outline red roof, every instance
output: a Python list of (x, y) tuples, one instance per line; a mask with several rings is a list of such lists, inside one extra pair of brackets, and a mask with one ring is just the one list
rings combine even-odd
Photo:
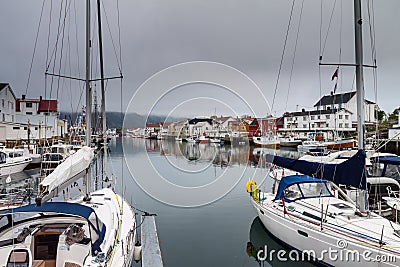
[(19, 98), (17, 99), (16, 100), (16, 112), (20, 112), (20, 103), (22, 102), (26, 102), (39, 103), (38, 112), (37, 110), (38, 113), (43, 112), (57, 112), (57, 100), (53, 100), (33, 99), (29, 99), (25, 98), (23, 99)]
[(41, 99), (39, 105), (38, 112), (57, 112), (57, 100), (45, 100)]
[(146, 128), (159, 128), (160, 126), (160, 124), (146, 123)]

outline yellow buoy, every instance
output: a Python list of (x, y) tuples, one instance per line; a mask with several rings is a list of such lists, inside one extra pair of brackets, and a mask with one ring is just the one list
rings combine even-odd
[(256, 187), (256, 184), (254, 180), (249, 180), (246, 184), (246, 190), (248, 193), (253, 192), (255, 187)]

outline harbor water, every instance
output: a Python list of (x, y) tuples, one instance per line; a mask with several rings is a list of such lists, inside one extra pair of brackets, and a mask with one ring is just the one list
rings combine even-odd
[[(247, 145), (235, 146), (223, 146), (211, 144), (201, 144), (181, 143), (173, 141), (153, 140), (133, 138), (117, 138), (110, 143), (112, 165), (118, 177), (124, 176), (124, 186), (127, 200), (132, 200), (132, 204), (141, 210), (157, 214), (156, 220), (161, 250), (164, 266), (289, 266), (314, 266), (307, 262), (282, 262), (273, 257), (260, 262), (257, 258), (257, 252), (266, 246), (276, 250), (284, 249), (289, 252), (268, 233), (256, 215), (245, 189), (245, 185), (249, 178), (266, 176), (267, 170), (260, 160), (259, 154), (265, 152), (252, 148)], [(150, 161), (157, 170), (157, 174), (172, 183), (186, 187), (195, 187), (209, 184), (223, 175), (228, 175), (235, 181), (240, 178), (237, 184), (221, 198), (213, 202), (196, 207), (180, 207), (163, 203), (162, 199), (157, 200), (145, 193), (137, 183), (134, 176), (139, 175), (143, 178), (151, 180), (159, 177), (152, 177), (154, 172), (144, 167), (146, 161)], [(271, 153), (277, 152), (281, 155), (292, 157), (298, 157), (297, 151), (283, 150), (267, 150)], [(271, 188), (273, 179), (269, 178), (259, 188)], [(139, 262), (133, 266), (140, 266)], [(120, 181), (117, 186), (122, 186)]]
[[(294, 262), (288, 256), (286, 261), (278, 260), (276, 255), (268, 255), (265, 260), (260, 260), (259, 250), (278, 251), (283, 250), (289, 255), (290, 250), (268, 233), (256, 215), (245, 188), (246, 182), (252, 178), (263, 182), (258, 185), (260, 189), (266, 191), (271, 190), (274, 180), (268, 176), (269, 168), (263, 160), (262, 153), (276, 153), (283, 156), (296, 158), (300, 156), (297, 151), (252, 148), (246, 144), (236, 145), (197, 144), (123, 137), (125, 138), (112, 138), (109, 145), (110, 151), (106, 166), (109, 174), (107, 178), (114, 185), (119, 193), (123, 192), (126, 199), (136, 208), (136, 212), (140, 215), (145, 211), (156, 215), (155, 219), (164, 266), (189, 266), (193, 267), (208, 266), (316, 266), (312, 263), (299, 260)], [(36, 169), (6, 177), (0, 177), (2, 202), (21, 201), (34, 204), (40, 170)], [(233, 180), (219, 197), (196, 206), (192, 205), (196, 196), (190, 196), (190, 188), (201, 188), (217, 182), (221, 179)], [(169, 183), (189, 190), (189, 196), (185, 194), (171, 198), (158, 183), (149, 184), (167, 195), (152, 195), (148, 187), (143, 184), (143, 179), (149, 182), (155, 181), (161, 177)], [(79, 195), (79, 189), (84, 187), (82, 179), (54, 199), (61, 200), (66, 197), (73, 198)], [(106, 183), (104, 177), (93, 178), (92, 186), (97, 188)], [(92, 165), (101, 169), (100, 159)], [(135, 263), (131, 266), (141, 266), (141, 262)], [(92, 170), (94, 177), (97, 172)], [(137, 215), (139, 225), (140, 216)], [(173, 204), (171, 199), (176, 200)]]

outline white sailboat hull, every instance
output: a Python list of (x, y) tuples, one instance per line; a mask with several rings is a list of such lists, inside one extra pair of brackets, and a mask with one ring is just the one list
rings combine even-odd
[(0, 176), (10, 175), (15, 173), (22, 172), (26, 167), (32, 160), (30, 158), (26, 157), (24, 160), (20, 160), (11, 162), (7, 162), (0, 165)]
[[(349, 239), (344, 235), (333, 235), (328, 231), (320, 231), (319, 225), (305, 224), (300, 224), (289, 215), (284, 216), (283, 211), (280, 215), (276, 212), (271, 210), (271, 207), (266, 208), (252, 199), (251, 201), (259, 217), (266, 228), (276, 237), (284, 243), (300, 251), (306, 253), (312, 251), (310, 255), (317, 257), (313, 260), (317, 260), (336, 267), (361, 266), (397, 266), (400, 261), (400, 254), (394, 254), (383, 251), (378, 247), (365, 246), (360, 242), (355, 242), (354, 239)], [(386, 257), (386, 258), (395, 257), (395, 260), (377, 263), (376, 261), (369, 260), (363, 257), (364, 253), (368, 253), (367, 256), (371, 259)], [(353, 253), (357, 253), (361, 257), (353, 259)], [(308, 256), (304, 256), (304, 259), (308, 260)], [(333, 256), (328, 255), (330, 250)]]

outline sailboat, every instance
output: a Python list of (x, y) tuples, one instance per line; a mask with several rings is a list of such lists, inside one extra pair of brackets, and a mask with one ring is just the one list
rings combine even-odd
[[(282, 177), (276, 192), (269, 193), (261, 192), (257, 188), (254, 181), (250, 180), (247, 185), (247, 191), (251, 193), (251, 202), (265, 227), (275, 236), (283, 242), (296, 249), (307, 259), (315, 259), (331, 266), (397, 266), (400, 259), (400, 226), (368, 210), (366, 188), (367, 190), (366, 167), (366, 153), (364, 149), (364, 110), (363, 105), (364, 95), (363, 80), (361, 0), (354, 0), (355, 28), (357, 102), (358, 126), (358, 138), (359, 150), (355, 155), (339, 164), (321, 164), (317, 162), (299, 161), (271, 155), (268, 161), (282, 167), (289, 167), (304, 174)], [(357, 197), (354, 203), (338, 185), (354, 188)]]
[[(85, 146), (70, 156), (40, 183), (40, 190), (36, 203), (0, 211), (0, 266), (63, 266), (67, 267), (90, 266), (104, 266), (123, 267), (131, 265), (136, 237), (136, 225), (135, 214), (127, 201), (110, 188), (105, 188), (92, 192), (90, 191), (91, 165), (94, 154), (93, 148)], [(74, 200), (45, 202), (58, 194), (65, 188), (81, 177), (83, 172), (85, 176), (85, 190), (84, 195)], [(90, 0), (86, 4), (87, 13), (86, 28), (86, 101), (87, 107), (91, 106), (90, 67)], [(91, 128), (91, 110), (88, 108), (87, 129)], [(90, 145), (91, 131), (87, 130), (86, 133), (86, 145)]]

